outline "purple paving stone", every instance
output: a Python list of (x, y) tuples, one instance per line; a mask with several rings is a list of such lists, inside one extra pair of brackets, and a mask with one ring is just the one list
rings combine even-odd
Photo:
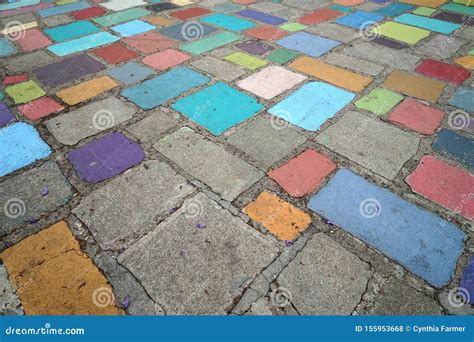
[(253, 40), (249, 40), (238, 44), (236, 44), (236, 47), (251, 54), (256, 55), (263, 55), (268, 52), (274, 50), (274, 47), (271, 46), (262, 41)]
[(405, 43), (398, 42), (382, 37), (378, 36), (380, 37), (375, 37), (372, 41), (375, 43), (391, 48), (399, 50), (399, 49), (403, 49), (408, 48), (408, 45), (404, 44)]
[(4, 102), (0, 102), (0, 128), (4, 127), (16, 121), (16, 119), (14, 115), (11, 112), (8, 107)]
[(79, 79), (87, 75), (95, 73), (105, 69), (104, 65), (98, 61), (83, 53), (76, 56), (70, 57), (58, 62), (43, 66), (34, 70), (33, 72), (38, 79), (46, 86), (50, 88), (54, 88), (74, 80)]
[(121, 133), (114, 132), (93, 141), (69, 153), (67, 157), (73, 166), (81, 180), (89, 182), (96, 183), (109, 179), (117, 175), (142, 161), (145, 156), (141, 147)]
[[(469, 299), (469, 304), (474, 304), (474, 257), (471, 257), (471, 259), (469, 263), (465, 269), (461, 278), (460, 287), (465, 290), (461, 290), (463, 291), (467, 291), (467, 298), (465, 299)], [(464, 293), (464, 296), (466, 296), (466, 293)], [(463, 295), (462, 293), (459, 295)]]
[(284, 23), (288, 20), (261, 12), (253, 10), (247, 9), (237, 12), (238, 16), (239, 15), (252, 19), (271, 25), (279, 25)]
[(432, 18), (435, 19), (451, 22), (466, 25), (464, 26), (469, 26), (474, 25), (474, 20), (467, 20), (469, 17), (465, 15), (457, 13), (441, 12), (433, 16)]

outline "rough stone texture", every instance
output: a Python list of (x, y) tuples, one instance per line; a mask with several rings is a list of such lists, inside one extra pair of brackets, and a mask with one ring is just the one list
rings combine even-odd
[(325, 60), (326, 62), (342, 67), (354, 70), (354, 71), (374, 76), (376, 76), (383, 71), (384, 67), (374, 63), (353, 57), (346, 55), (341, 54), (337, 52), (332, 52), (327, 54)]
[(127, 131), (131, 133), (140, 140), (145, 142), (147, 141), (154, 140), (162, 136), (165, 132), (178, 125), (178, 121), (176, 117), (162, 111), (156, 110), (152, 114), (132, 125), (127, 128)]
[(245, 74), (243, 70), (230, 63), (220, 60), (210, 56), (207, 56), (197, 60), (191, 62), (191, 65), (205, 72), (223, 80), (229, 82)]
[(23, 309), (20, 302), (15, 290), (9, 280), (8, 276), (7, 271), (4, 265), (0, 265), (0, 311), (2, 315), (23, 315)]
[(307, 29), (309, 32), (342, 42), (348, 43), (355, 39), (359, 37), (358, 32), (355, 31), (349, 28), (334, 24), (335, 23), (321, 23), (317, 25), (312, 26)]
[(49, 54), (42, 50), (39, 50), (34, 52), (27, 54), (22, 55), (8, 59), (5, 63), (6, 68), (11, 72), (16, 73), (20, 73), (25, 71), (29, 71), (33, 69), (38, 67), (38, 65), (43, 65), (51, 62), (54, 59)]

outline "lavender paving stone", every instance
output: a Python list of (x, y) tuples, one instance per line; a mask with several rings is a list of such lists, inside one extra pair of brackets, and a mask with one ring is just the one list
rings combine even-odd
[(384, 18), (383, 16), (365, 12), (361, 11), (357, 11), (338, 19), (335, 22), (338, 24), (356, 29), (360, 29), (360, 28), (365, 26), (369, 23), (375, 23), (383, 20)]
[(385, 189), (375, 185), (346, 169), (341, 169), (336, 174), (322, 190), (310, 200), (308, 207), (316, 213), (376, 248), (434, 286), (439, 287), (446, 285), (453, 277), (457, 261), (463, 250), (466, 236), (461, 230), (451, 223), (432, 213), (420, 208)]
[(340, 42), (325, 38), (312, 34), (305, 32), (297, 32), (297, 33), (290, 35), (279, 40), (276, 43), (281, 46), (290, 50), (294, 50), (308, 55), (314, 57), (318, 57), (324, 54), (340, 44)]
[(403, 13), (408, 11), (414, 8), (414, 6), (402, 3), (393, 3), (386, 6), (378, 9), (372, 12), (372, 13), (383, 16), (391, 17), (396, 16)]
[(18, 52), (18, 50), (15, 46), (8, 38), (4, 37), (0, 37), (0, 57), (6, 57), (14, 54)]
[(474, 139), (458, 134), (455, 132), (446, 129), (442, 129), (439, 133), (432, 145), (432, 149), (436, 152), (447, 156), (458, 161), (466, 167), (471, 168), (474, 166)]
[(60, 14), (69, 13), (75, 11), (81, 10), (87, 8), (91, 7), (90, 6), (87, 2), (74, 2), (76, 3), (72, 3), (45, 9), (39, 10), (37, 13), (42, 17), (47, 17)]
[(55, 42), (61, 42), (73, 39), (98, 32), (100, 29), (95, 25), (88, 21), (78, 21), (65, 25), (57, 26), (43, 31)]
[(399, 50), (402, 49), (404, 49), (410, 47), (406, 44), (388, 39), (383, 37), (378, 36), (373, 39), (372, 38), (372, 42), (385, 46), (390, 48)]
[(54, 88), (72, 81), (82, 78), (87, 75), (93, 74), (105, 69), (105, 66), (100, 62), (83, 53), (76, 56), (67, 58), (55, 63), (54, 63), (35, 69), (33, 73), (41, 82), (41, 83), (50, 88)]
[(111, 27), (112, 30), (118, 33), (123, 37), (127, 37), (147, 32), (152, 30), (156, 28), (156, 27), (152, 25), (141, 20), (134, 20), (129, 22), (128, 22)]
[(239, 18), (231, 15), (216, 13), (217, 14), (212, 14), (208, 16), (200, 18), (200, 21), (205, 23), (224, 28), (228, 30), (239, 32), (250, 28), (256, 26), (256, 24), (250, 21)]
[(217, 29), (211, 26), (204, 24), (200, 24), (200, 26), (197, 26), (197, 24), (187, 24), (186, 22), (182, 22), (162, 29), (159, 32), (166, 36), (176, 40), (183, 41), (183, 42), (187, 41), (191, 41), (194, 36), (191, 34), (189, 34), (191, 27), (198, 27), (199, 33), (200, 36), (203, 37), (207, 36), (212, 33), (216, 31)]
[(474, 257), (471, 257), (471, 259), (469, 263), (464, 270), (463, 274), (462, 275), (460, 283), (460, 287), (466, 290), (469, 295), (469, 302), (470, 304), (474, 304)]
[(98, 183), (111, 178), (132, 167), (142, 161), (145, 157), (143, 150), (138, 144), (130, 140), (124, 135), (118, 132), (114, 132), (97, 139), (67, 154), (67, 157), (73, 166), (81, 180), (94, 183)]
[(149, 76), (155, 74), (153, 70), (138, 63), (134, 62), (130, 62), (121, 66), (113, 68), (107, 71), (107, 74), (113, 77), (123, 83), (127, 85), (133, 84), (143, 80)]
[(16, 120), (15, 116), (12, 114), (8, 107), (4, 102), (0, 102), (0, 128), (11, 124), (15, 122)]
[(270, 15), (259, 11), (247, 9), (237, 12), (236, 14), (258, 21), (271, 25), (279, 25), (284, 23), (288, 21), (284, 19), (276, 16)]
[(250, 40), (245, 42), (237, 44), (235, 46), (240, 49), (254, 55), (262, 55), (266, 54), (266, 53), (274, 50), (275, 48), (271, 46), (264, 42), (256, 40)]
[(470, 88), (460, 87), (455, 92), (449, 100), (448, 103), (453, 106), (460, 108), (467, 111), (471, 113), (474, 113), (474, 89)]

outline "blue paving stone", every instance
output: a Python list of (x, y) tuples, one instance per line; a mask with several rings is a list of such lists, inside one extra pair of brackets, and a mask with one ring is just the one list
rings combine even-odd
[(460, 287), (466, 291), (469, 296), (469, 302), (470, 304), (474, 304), (474, 256), (472, 256), (470, 261), (469, 263), (464, 270), (460, 283)]
[(91, 7), (88, 3), (84, 2), (75, 2), (77, 3), (72, 3), (60, 6), (58, 6), (46, 9), (39, 10), (37, 13), (42, 17), (47, 17), (55, 15), (68, 13), (80, 10)]
[(155, 78), (146, 81), (136, 86), (126, 89), (121, 92), (121, 95), (133, 102), (143, 109), (152, 109), (168, 101), (193, 88), (209, 82), (209, 78), (187, 67), (180, 67), (160, 75)]
[(228, 129), (244, 121), (264, 109), (264, 106), (251, 97), (223, 83), (219, 82), (215, 84), (182, 99), (173, 104), (172, 108), (182, 113), (187, 117), (205, 128), (215, 135), (219, 135)]
[(3, 11), (15, 9), (28, 6), (35, 5), (40, 3), (40, 0), (23, 0), (20, 2), (14, 2), (4, 3), (0, 3), (0, 11)]
[(410, 14), (404, 14), (393, 19), (397, 22), (433, 31), (440, 33), (446, 34), (450, 34), (460, 28), (459, 24), (452, 23), (436, 19), (429, 18), (427, 17)]
[(292, 94), (268, 110), (268, 112), (308, 131), (317, 131), (323, 123), (334, 116), (339, 111), (347, 105), (354, 98), (354, 94), (322, 82), (312, 82), (304, 85)]
[(121, 66), (113, 68), (107, 71), (107, 74), (113, 77), (123, 83), (129, 85), (143, 80), (149, 76), (155, 73), (153, 70), (138, 63), (134, 62), (130, 62)]
[(378, 22), (384, 19), (383, 16), (365, 12), (361, 11), (357, 11), (350, 14), (340, 18), (335, 21), (338, 24), (356, 29), (359, 29), (369, 24), (369, 23)]
[(22, 122), (19, 122), (0, 129), (0, 177), (4, 176), (30, 164), (37, 160), (43, 159), (50, 155), (51, 151), (50, 147), (42, 140), (39, 134), (34, 127)]
[[(166, 36), (175, 40), (185, 41), (189, 41), (189, 38), (186, 38), (187, 33), (186, 28), (192, 26), (185, 26), (187, 22), (183, 22), (161, 29), (159, 32)], [(208, 25), (202, 24), (200, 28), (199, 26), (200, 36), (204, 37), (212, 33), (217, 30), (217, 29)]]
[(297, 51), (308, 55), (314, 57), (318, 57), (324, 54), (332, 49), (337, 46), (341, 44), (340, 42), (325, 38), (312, 34), (305, 32), (298, 32), (288, 36), (281, 39), (277, 41), (277, 44), (288, 49)]
[(54, 42), (61, 42), (73, 39), (98, 32), (100, 29), (89, 21), (78, 21), (65, 25), (58, 26), (44, 30), (45, 33), (51, 37)]
[(265, 23), (271, 25), (279, 25), (284, 23), (288, 21), (285, 19), (254, 10), (247, 9), (237, 12), (236, 14)]
[(8, 107), (4, 102), (0, 102), (0, 128), (1, 128), (10, 124), (16, 121), (15, 117), (11, 112)]
[(240, 31), (248, 29), (252, 27), (256, 26), (256, 24), (250, 21), (235, 17), (235, 16), (219, 13), (217, 13), (198, 19), (202, 22), (209, 24), (227, 29), (233, 31)]
[(48, 49), (49, 50), (58, 56), (64, 56), (97, 47), (103, 45), (109, 44), (119, 40), (119, 38), (107, 32), (100, 32), (95, 34), (90, 35), (70, 41), (64, 42), (49, 46)]
[(16, 47), (14, 45), (8, 38), (4, 37), (0, 37), (0, 57), (6, 57), (14, 54), (18, 51)]
[(121, 36), (126, 37), (132, 36), (150, 31), (156, 28), (156, 27), (150, 24), (140, 20), (135, 20), (128, 22), (115, 26), (111, 27), (112, 30), (119, 33)]
[(384, 16), (388, 16), (392, 17), (403, 13), (414, 8), (414, 6), (402, 3), (393, 3), (389, 5), (378, 9), (371, 13)]
[(467, 167), (472, 168), (474, 165), (474, 140), (470, 138), (460, 135), (455, 132), (446, 129), (442, 129), (438, 135), (433, 143), (432, 147), (434, 151), (447, 156), (458, 161)]
[(470, 88), (460, 87), (455, 92), (449, 100), (448, 103), (453, 106), (457, 107), (469, 112), (474, 113), (474, 89)]
[(463, 241), (466, 237), (464, 233), (454, 225), (434, 214), (418, 207), (385, 189), (375, 185), (346, 169), (341, 169), (336, 174), (322, 190), (309, 201), (309, 208), (326, 219), (330, 220), (348, 232), (376, 248), (434, 286), (439, 287), (448, 284), (455, 271), (457, 259), (461, 255), (463, 248)]

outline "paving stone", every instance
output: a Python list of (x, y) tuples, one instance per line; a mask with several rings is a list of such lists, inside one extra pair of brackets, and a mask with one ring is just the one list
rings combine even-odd
[(113, 26), (121, 23), (139, 18), (151, 14), (151, 12), (143, 8), (132, 8), (113, 13), (103, 16), (95, 18), (92, 20), (102, 26), (107, 27)]
[(161, 29), (160, 33), (172, 39), (177, 40), (184, 42), (191, 42), (196, 41), (203, 37), (207, 36), (216, 31), (217, 29), (211, 26), (204, 24), (199, 23), (195, 21), (191, 21), (189, 22), (183, 22)]
[[(15, 229), (21, 227), (27, 223), (32, 222), (68, 203), (73, 193), (70, 185), (62, 174), (57, 164), (53, 162), (47, 162), (40, 166), (3, 181), (0, 185), (0, 205), (4, 209), (0, 211), (0, 236), (4, 236), (9, 234)], [(48, 189), (48, 193), (44, 196), (44, 189)]]
[(474, 185), (474, 177), (468, 172), (451, 165), (432, 156), (426, 155), (420, 161), (420, 163), (413, 173), (408, 176), (406, 180), (414, 192), (419, 194), (428, 199), (469, 219), (474, 219), (474, 205), (470, 198), (471, 197), (470, 190)]
[(380, 251), (435, 287), (440, 287), (449, 283), (454, 274), (458, 257), (461, 255), (466, 235), (453, 224), (432, 213), (420, 208), (415, 205), (372, 183), (346, 169), (341, 169), (318, 194), (311, 199), (308, 206), (312, 210)]
[(219, 135), (228, 129), (246, 120), (265, 108), (255, 99), (221, 82), (218, 82), (193, 94), (183, 98), (172, 105), (172, 108), (180, 112), (188, 118), (205, 128), (215, 135)]
[(407, 4), (401, 3), (392, 3), (388, 5), (373, 11), (373, 13), (384, 16), (393, 17), (403, 13), (410, 10), (414, 8), (413, 6)]
[(300, 83), (304, 81), (306, 77), (292, 72), (280, 66), (269, 66), (253, 74), (237, 83), (238, 86), (254, 94), (267, 100), (271, 99), (296, 86)]
[(70, 23), (74, 21), (73, 20), (69, 15), (65, 14), (59, 14), (57, 15), (44, 18), (40, 21), (46, 26), (49, 27), (53, 27), (61, 25), (65, 25)]
[(175, 11), (168, 14), (171, 16), (177, 18), (181, 20), (186, 20), (192, 18), (198, 17), (212, 12), (208, 9), (196, 7), (191, 7), (193, 8), (189, 8), (181, 10)]
[(468, 168), (472, 168), (474, 165), (474, 155), (472, 152), (474, 149), (474, 140), (471, 138), (461, 135), (460, 135), (455, 132), (446, 129), (442, 129), (437, 136), (433, 143), (432, 148), (435, 152), (448, 156), (448, 157), (458, 161), (462, 164)]
[(339, 42), (325, 38), (305, 32), (298, 32), (278, 40), (276, 43), (281, 46), (285, 48), (290, 50), (294, 50), (308, 55), (314, 57), (318, 57), (326, 53), (332, 49), (340, 44)]
[(249, 5), (248, 8), (252, 8), (252, 9), (267, 13), (273, 13), (281, 11), (286, 9), (287, 7), (277, 3), (279, 1), (273, 1), (275, 2), (256, 3)]
[(417, 151), (420, 139), (415, 135), (356, 112), (348, 112), (337, 122), (322, 132), (317, 138), (317, 142), (342, 155), (376, 173), (377, 173), (390, 180), (394, 179), (402, 167)]
[(469, 112), (474, 113), (474, 92), (473, 88), (459, 87), (451, 97), (448, 101), (449, 104), (456, 107), (463, 109)]
[(226, 60), (251, 70), (255, 70), (268, 64), (267, 63), (266, 61), (241, 52), (237, 52), (229, 55), (224, 58)]
[(42, 9), (36, 12), (43, 18), (60, 14), (69, 13), (75, 11), (84, 9), (90, 7), (89, 3), (83, 2), (78, 2), (76, 3), (72, 3), (54, 7), (50, 8)]
[(364, 27), (369, 23), (373, 24), (382, 21), (385, 17), (378, 15), (361, 11), (356, 11), (334, 21), (337, 24), (353, 28), (358, 30)]
[(310, 131), (315, 131), (319, 130), (320, 126), (342, 109), (354, 98), (354, 94), (321, 82), (312, 82), (304, 85), (289, 96), (268, 110), (269, 113), (286, 121)]
[(108, 70), (107, 74), (113, 77), (123, 83), (127, 85), (133, 84), (143, 80), (149, 76), (155, 73), (152, 69), (146, 67), (138, 63), (133, 62), (129, 62), (125, 64)]
[(474, 57), (472, 56), (465, 56), (455, 59), (455, 63), (456, 63), (462, 66), (467, 69), (473, 70), (474, 68)]
[(404, 71), (395, 70), (389, 74), (383, 84), (384, 87), (401, 93), (405, 95), (415, 97), (423, 100), (427, 100), (433, 102), (437, 101), (444, 89), (445, 85), (444, 83), (412, 74)]
[(260, 26), (257, 26), (250, 29), (245, 32), (248, 35), (255, 38), (263, 40), (271, 41), (275, 41), (287, 35), (287, 32), (279, 28), (278, 28), (271, 26), (264, 25)]
[(107, 32), (99, 32), (87, 36), (72, 40), (55, 44), (48, 47), (48, 50), (56, 55), (61, 57), (93, 48), (109, 44), (115, 42), (119, 40), (119, 38)]
[(466, 289), (467, 293), (469, 293), (469, 302), (470, 304), (474, 303), (473, 292), (474, 294), (474, 259), (472, 256), (471, 259), (469, 263), (464, 270), (461, 279), (460, 283), (460, 287)]
[(18, 37), (15, 41), (20, 48), (23, 52), (28, 52), (43, 48), (48, 46), (52, 44), (52, 41), (47, 38), (40, 30), (36, 29), (30, 29), (22, 32), (24, 33)]
[(371, 29), (370, 33), (374, 35), (379, 34), (385, 37), (404, 42), (412, 45), (416, 44), (421, 40), (426, 38), (430, 35), (430, 31), (394, 22), (386, 22)]
[(450, 34), (460, 28), (460, 25), (444, 21), (411, 14), (403, 14), (393, 19), (397, 22), (413, 26), (418, 27), (432, 31), (445, 34)]
[(416, 72), (426, 76), (435, 78), (440, 80), (458, 85), (460, 85), (471, 76), (471, 73), (467, 70), (461, 67), (435, 60), (431, 59), (425, 59), (415, 70)]
[(405, 49), (409, 48), (409, 45), (404, 43), (386, 38), (382, 36), (375, 36), (371, 41), (374, 43), (388, 47), (392, 49), (396, 49), (398, 50)]
[(137, 138), (141, 141), (146, 142), (154, 139), (160, 137), (164, 133), (174, 127), (178, 126), (178, 120), (174, 117), (166, 113), (159, 111), (155, 111), (150, 115), (127, 128), (127, 131), (133, 134)]
[(295, 32), (303, 30), (307, 28), (307, 26), (300, 23), (285, 23), (287, 24), (280, 25), (280, 28), (290, 32)]
[(267, 60), (276, 63), (281, 64), (285, 64), (297, 57), (299, 54), (296, 52), (288, 50), (280, 49), (274, 51), (267, 56)]
[(38, 65), (43, 65), (52, 62), (53, 58), (49, 54), (42, 50), (38, 50), (28, 54), (23, 54), (19, 56), (8, 59), (5, 63), (6, 69), (13, 73), (19, 73), (31, 70), (38, 67)]
[(12, 112), (10, 111), (8, 107), (4, 102), (0, 102), (0, 128), (4, 127), (16, 121), (16, 119)]
[(383, 71), (384, 67), (371, 62), (360, 59), (346, 55), (336, 52), (331, 52), (325, 56), (325, 61), (331, 64), (341, 67), (349, 69), (362, 73), (373, 76), (377, 76)]
[(443, 4), (446, 0), (401, 0), (401, 2), (415, 5), (420, 6), (425, 6), (433, 8), (437, 8)]
[(180, 7), (172, 3), (157, 3), (155, 4), (154, 4), (147, 6), (147, 10), (148, 9), (156, 13), (163, 11), (177, 8)]
[(235, 48), (236, 47), (250, 54), (257, 55), (263, 55), (269, 52), (274, 50), (275, 48), (267, 44), (267, 43), (256, 40), (249, 40), (235, 45)]
[(104, 2), (100, 5), (110, 10), (117, 11), (123, 10), (138, 6), (144, 5), (148, 4), (144, 1), (140, 0), (110, 0), (106, 2)]
[(23, 309), (20, 302), (15, 290), (9, 280), (8, 276), (7, 271), (4, 265), (0, 265), (0, 293), (2, 294), (0, 297), (0, 309), (3, 314), (13, 316), (23, 315)]
[(327, 6), (331, 2), (324, 0), (314, 0), (310, 2), (302, 0), (283, 0), (283, 4), (293, 7), (294, 7), (307, 10), (315, 10), (315, 9)]
[(258, 117), (239, 129), (228, 137), (227, 141), (249, 155), (253, 158), (261, 162), (268, 167), (274, 164), (284, 157), (289, 154), (298, 146), (305, 142), (306, 138), (289, 127), (279, 127), (267, 119)]
[(62, 25), (50, 28), (43, 31), (55, 42), (61, 42), (81, 37), (87, 35), (91, 34), (96, 33), (101, 30), (97, 26), (90, 22), (80, 20), (82, 21), (76, 21), (66, 25)]
[(258, 11), (250, 9), (246, 9), (235, 13), (241, 16), (249, 18), (269, 25), (279, 25), (285, 23), (286, 21), (285, 19), (272, 15)]
[(241, 193), (246, 190), (261, 178), (264, 177), (262, 173), (250, 165), (233, 155), (227, 152), (218, 145), (203, 138), (188, 127), (184, 127), (159, 141), (153, 147), (174, 162), (185, 171), (206, 184), (214, 191), (218, 193), (222, 198), (228, 201), (232, 201)]
[(221, 32), (209, 37), (204, 38), (190, 43), (185, 44), (180, 47), (183, 50), (192, 54), (197, 55), (210, 51), (222, 46), (229, 44), (238, 40), (241, 38), (240, 36), (231, 32)]
[(308, 25), (312, 25), (320, 23), (336, 17), (342, 14), (343, 14), (343, 12), (336, 10), (328, 8), (323, 8), (310, 13), (306, 14), (298, 19), (300, 23)]
[(142, 59), (142, 63), (143, 63), (159, 71), (163, 71), (183, 63), (191, 58), (191, 56), (179, 51), (171, 49), (167, 49), (148, 56)]
[(127, 48), (119, 43), (113, 43), (113, 44), (90, 51), (95, 55), (101, 58), (108, 63), (113, 64), (117, 64), (128, 61), (136, 58), (140, 56), (137, 53)]
[[(145, 288), (148, 294), (170, 314), (226, 314), (257, 274), (277, 256), (277, 248), (271, 241), (222, 208), (203, 194), (199, 194), (187, 202), (167, 220), (160, 224), (157, 228), (119, 256), (119, 262), (129, 269)], [(197, 203), (202, 207), (200, 216), (186, 214), (186, 208)], [(175, 278), (169, 277), (169, 273), (176, 274)], [(206, 228), (197, 229), (198, 225)]]
[(190, 63), (193, 67), (199, 69), (220, 79), (227, 82), (230, 82), (246, 73), (241, 69), (228, 62), (217, 59), (211, 56), (206, 56), (202, 58), (195, 60)]
[(137, 110), (131, 105), (126, 104), (115, 97), (110, 97), (97, 102), (92, 103), (80, 108), (58, 116), (46, 121), (45, 125), (59, 143), (66, 145), (74, 145), (83, 139), (95, 135), (101, 131), (109, 129), (126, 121), (131, 119)]
[(401, 101), (402, 101), (404, 97), (397, 93), (381, 88), (376, 88), (366, 95), (361, 98), (355, 102), (355, 106), (360, 109), (364, 109), (374, 113), (378, 115), (384, 115), (387, 113)]
[(462, 47), (465, 43), (465, 42), (455, 37), (439, 34), (436, 35), (430, 40), (421, 44), (416, 50), (421, 53), (434, 58), (439, 58), (444, 59), (448, 58)]
[(120, 85), (117, 82), (106, 76), (96, 78), (79, 84), (59, 91), (56, 94), (56, 96), (66, 103), (70, 105), (75, 105), (93, 98)]
[(147, 161), (112, 180), (102, 187), (82, 198), (80, 204), (72, 212), (87, 225), (97, 241), (104, 247), (113, 245), (137, 233), (150, 230), (156, 227), (155, 218), (167, 216), (171, 210), (177, 206), (183, 199), (193, 191), (193, 187), (189, 183), (166, 164), (155, 160)]
[(20, 104), (29, 102), (45, 95), (46, 95), (45, 91), (35, 82), (31, 80), (6, 87), (5, 90), (6, 94), (10, 96), (16, 104)]
[[(122, 310), (117, 307), (113, 299), (111, 286), (87, 255), (81, 252), (79, 244), (72, 234), (65, 222), (60, 222), (40, 232), (25, 239), (4, 251), (1, 255), (14, 287), (18, 292), (26, 315), (115, 315), (122, 314)], [(105, 306), (95, 304), (98, 300), (98, 291), (111, 297), (109, 305)]]
[(174, 19), (170, 19), (170, 18), (158, 15), (150, 15), (148, 16), (142, 18), (142, 19), (154, 25), (165, 27), (173, 25), (177, 21)]
[(35, 121), (52, 114), (61, 111), (65, 107), (58, 103), (50, 97), (42, 97), (37, 99), (18, 107), (18, 111), (24, 116), (30, 120)]
[(388, 118), (392, 122), (396, 123), (415, 131), (424, 134), (429, 135), (433, 134), (440, 125), (444, 117), (444, 112), (429, 106), (415, 99), (407, 98), (391, 112)]
[(275, 236), (279, 239), (285, 241), (292, 241), (296, 239), (300, 233), (307, 229), (311, 222), (311, 217), (303, 211), (282, 199), (276, 195), (266, 191), (264, 191), (256, 198), (254, 202), (249, 203), (243, 210), (250, 218), (263, 226)]
[(3, 79), (3, 85), (10, 85), (19, 83), (24, 82), (28, 80), (28, 75), (26, 74), (22, 74), (20, 75), (8, 76)]
[(102, 15), (106, 13), (106, 9), (99, 7), (90, 7), (85, 9), (73, 12), (70, 13), (71, 16), (77, 20), (82, 20), (94, 18)]
[[(212, 9), (219, 12), (229, 13), (238, 11), (242, 9), (244, 7), (235, 4), (233, 3), (219, 3), (217, 4), (212, 6)], [(201, 3), (202, 7), (204, 4), (205, 3)]]
[(371, 275), (368, 265), (353, 254), (322, 233), (317, 233), (310, 239), (305, 247), (283, 271), (276, 280), (280, 287), (288, 290), (291, 295), (291, 302), (300, 315), (350, 315), (360, 301)]
[(132, 47), (141, 52), (147, 54), (155, 52), (159, 50), (166, 49), (174, 46), (178, 43), (176, 41), (168, 38), (156, 32), (152, 31), (131, 37), (127, 37), (123, 39), (123, 42), (129, 46)]
[(239, 18), (231, 15), (219, 13), (215, 13), (205, 17), (198, 19), (202, 22), (229, 30), (239, 32), (250, 28), (256, 26), (256, 24), (250, 21)]
[(156, 27), (148, 23), (141, 20), (134, 20), (114, 26), (111, 27), (111, 31), (112, 30), (118, 33), (123, 37), (127, 37), (132, 36), (150, 31), (155, 29)]
[(324, 22), (317, 25), (313, 26), (307, 28), (307, 31), (339, 42), (348, 43), (355, 39), (359, 37), (359, 33), (349, 28), (332, 23), (328, 22)]

